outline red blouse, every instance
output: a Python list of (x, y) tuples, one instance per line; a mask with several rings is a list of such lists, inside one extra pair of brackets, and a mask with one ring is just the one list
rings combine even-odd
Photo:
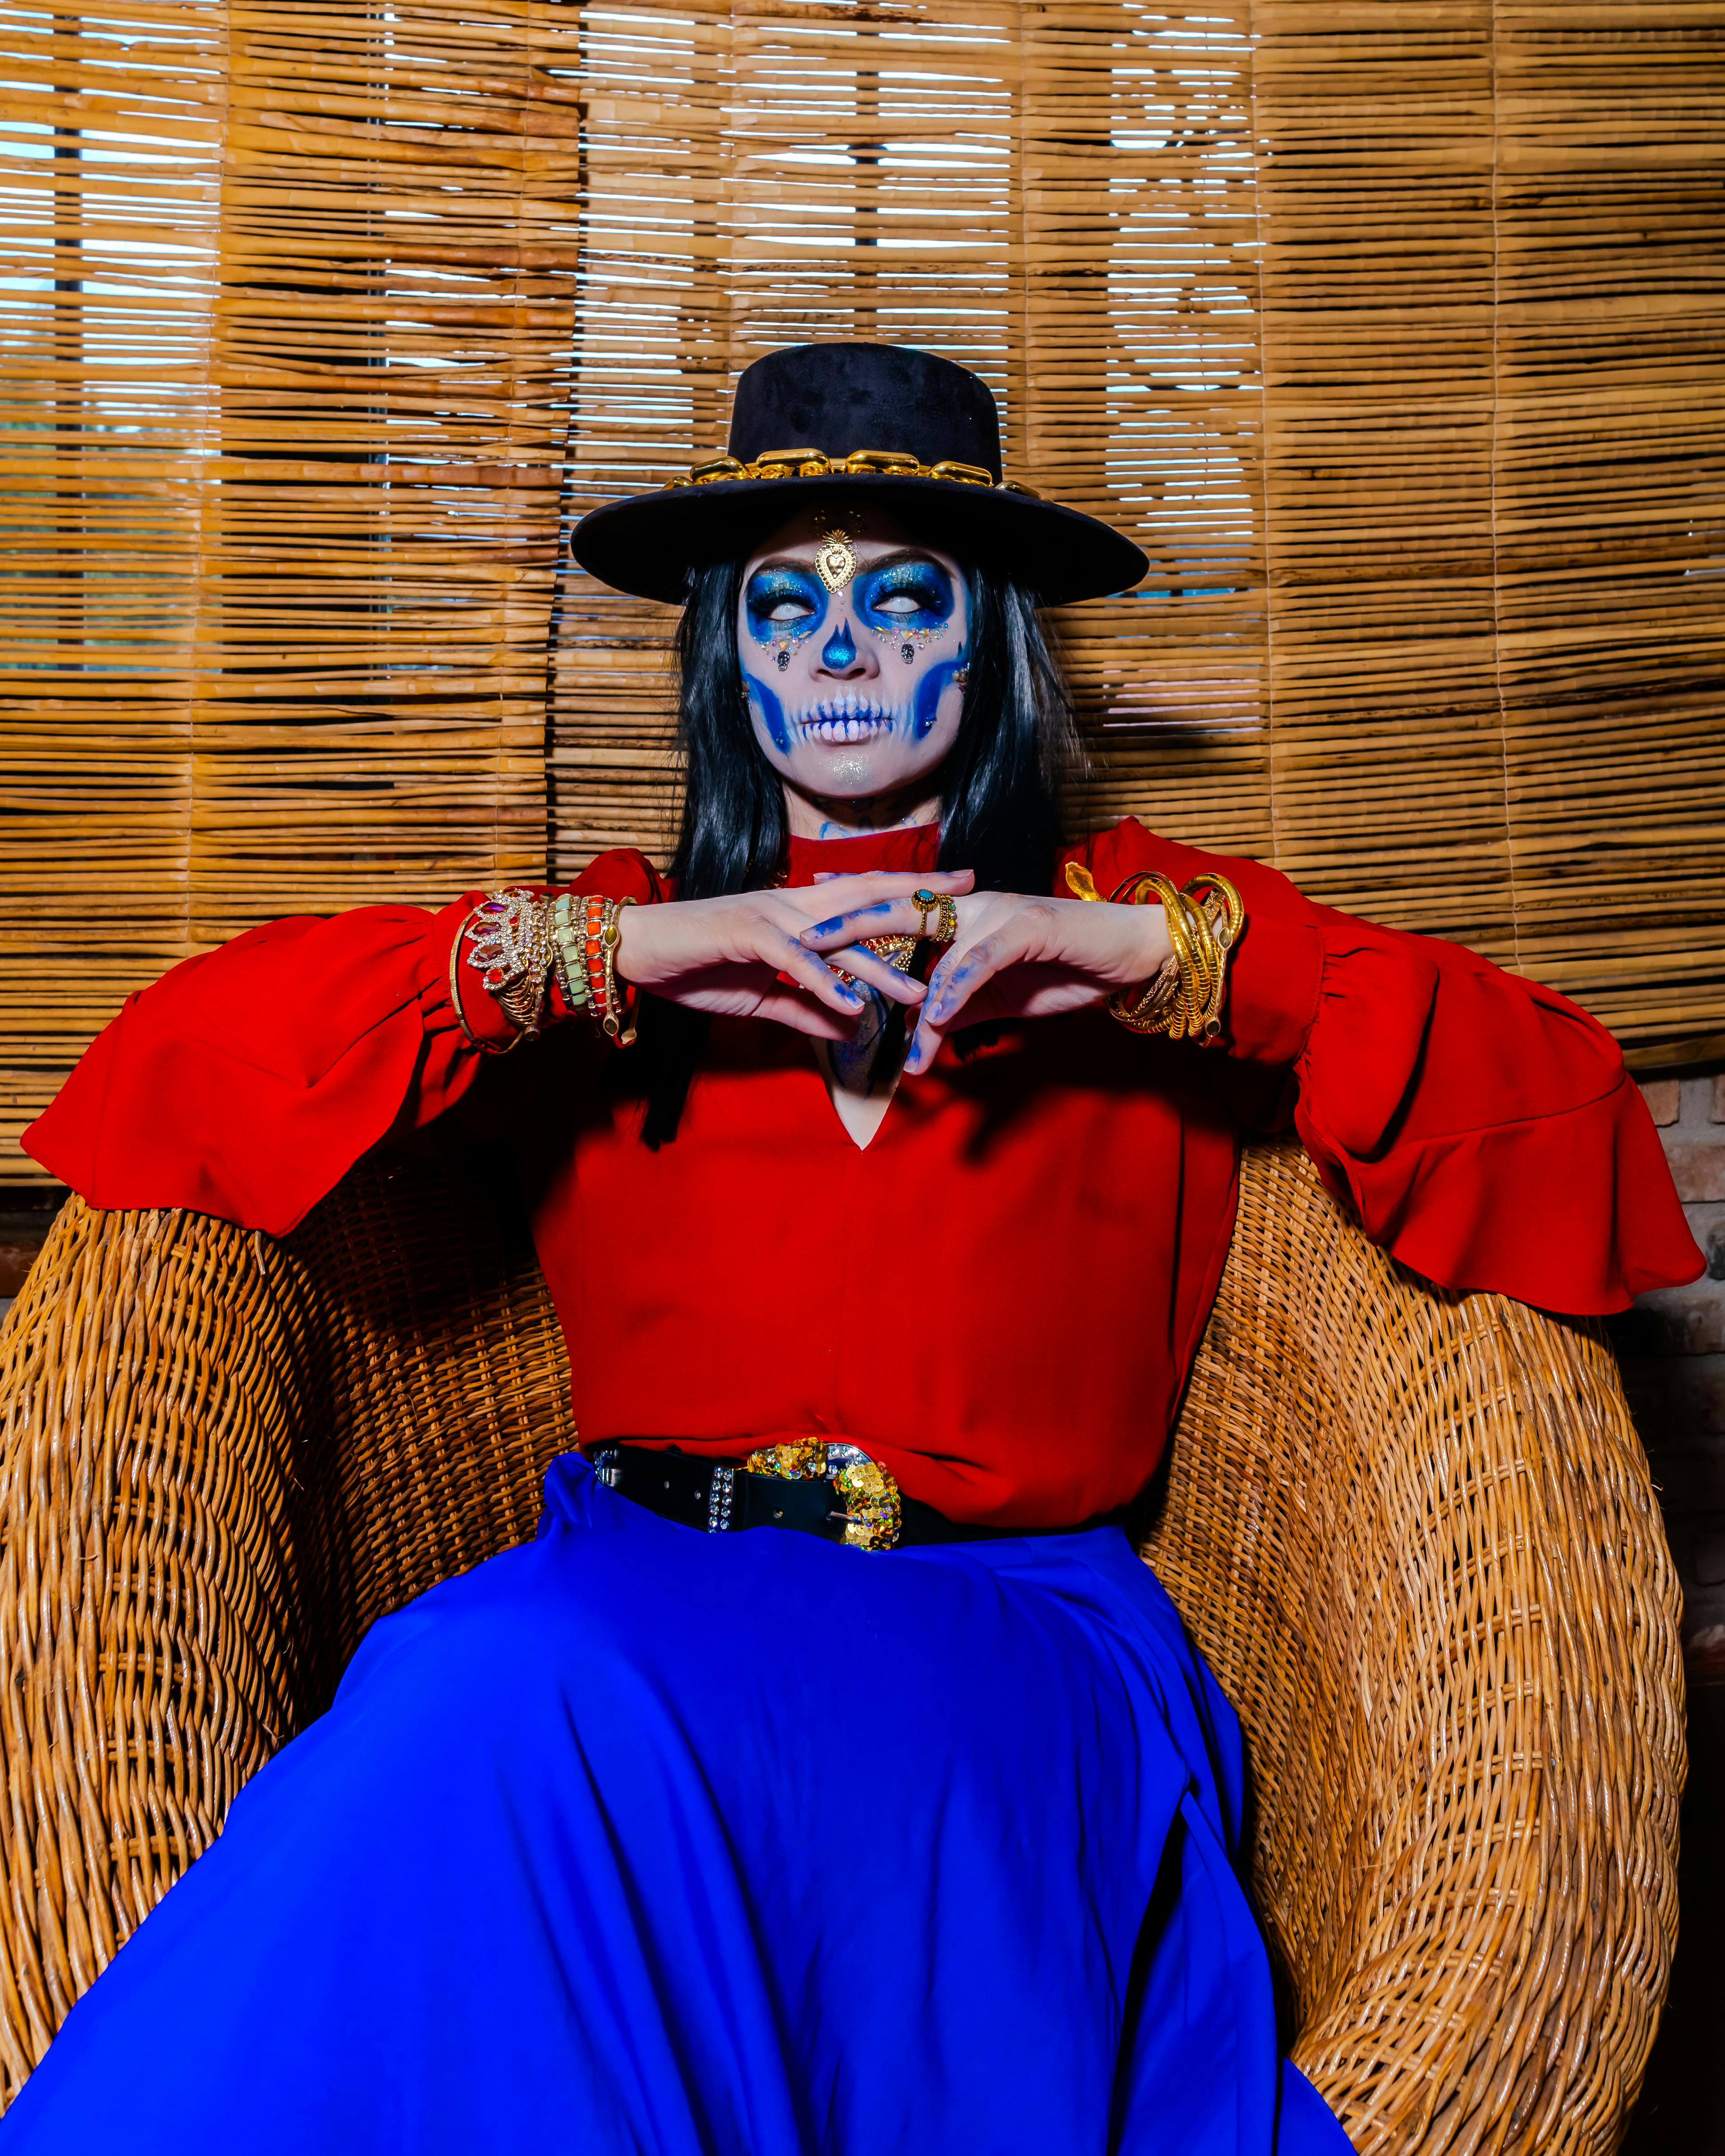
[[(845, 1134), (803, 1038), (763, 1021), (714, 1020), (675, 1141), (649, 1151), (625, 1067), (583, 1022), (501, 1060), (467, 1046), (449, 1001), (449, 947), (475, 894), (435, 915), (399, 906), (274, 923), (181, 967), (126, 1004), (26, 1137), (33, 1156), (99, 1206), (187, 1205), (277, 1234), (290, 1229), (368, 1147), (443, 1119), (513, 1145), (542, 1264), (567, 1333), (583, 1440), (649, 1435), (723, 1455), (790, 1434), (819, 1433), (860, 1444), (917, 1496), (960, 1518), (1004, 1525), (1067, 1524), (1127, 1501), (1154, 1468), (1213, 1299), (1232, 1229), (1239, 1130), (1293, 1123), (1327, 1183), (1399, 1260), (1448, 1287), (1494, 1290), (1563, 1312), (1604, 1312), (1701, 1269), (1654, 1130), (1609, 1034), (1574, 1005), (1455, 946), (1384, 929), (1307, 901), (1271, 870), (1174, 845), (1129, 821), (1073, 849), (1105, 893), (1142, 866), (1183, 880), (1209, 865), (1236, 880), (1249, 919), (1230, 973), (1224, 1054), (1133, 1036), (1098, 1009), (1012, 1026), (968, 1055), (949, 1041), (928, 1073), (903, 1081), (866, 1151)], [(933, 828), (792, 846), (792, 881), (836, 868), (933, 866)], [(665, 895), (643, 856), (618, 852), (597, 860), (577, 886), (650, 901)], [(506, 1033), (501, 1014), (469, 1008), (477, 1029)]]

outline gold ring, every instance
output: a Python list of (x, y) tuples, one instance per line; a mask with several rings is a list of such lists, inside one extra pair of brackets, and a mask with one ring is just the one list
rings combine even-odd
[[(955, 901), (950, 895), (937, 895), (925, 889), (918, 889), (912, 896), (911, 902), (916, 906), (922, 917), (919, 930), (919, 939), (939, 942), (949, 942), (956, 938), (957, 919)], [(937, 926), (931, 932), (927, 917), (932, 912), (937, 916)]]

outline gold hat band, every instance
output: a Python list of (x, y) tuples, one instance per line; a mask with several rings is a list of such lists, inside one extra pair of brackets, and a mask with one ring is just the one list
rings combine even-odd
[[(910, 453), (860, 449), (841, 459), (832, 459), (809, 447), (765, 452), (750, 463), (726, 454), (693, 465), (686, 476), (667, 482), (670, 489), (716, 482), (841, 476), (906, 476), (952, 481), (995, 490), (998, 484), (986, 469), (950, 459), (927, 465)], [(1036, 491), (1009, 480), (1002, 480), (997, 489), (1036, 500)]]

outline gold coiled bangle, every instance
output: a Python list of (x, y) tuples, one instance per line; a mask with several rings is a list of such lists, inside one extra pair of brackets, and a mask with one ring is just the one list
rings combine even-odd
[[(1111, 903), (1162, 905), (1172, 953), (1147, 988), (1134, 996), (1121, 991), (1107, 998), (1107, 1009), (1118, 1021), (1136, 1033), (1215, 1044), (1220, 1038), (1229, 960), (1245, 924), (1245, 911), (1237, 889), (1226, 876), (1204, 873), (1180, 886), (1157, 871), (1141, 871), (1124, 881), (1112, 895)], [(1067, 886), (1081, 897), (1098, 901), (1101, 896), (1089, 874), (1074, 864), (1066, 868)]]

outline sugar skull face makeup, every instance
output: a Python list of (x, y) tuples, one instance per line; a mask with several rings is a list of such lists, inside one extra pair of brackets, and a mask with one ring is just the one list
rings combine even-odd
[(742, 684), (757, 738), (773, 767), (808, 793), (836, 798), (864, 798), (896, 791), (933, 773), (956, 740), (963, 711), (968, 648), (968, 592), (960, 564), (938, 549), (920, 546), (877, 515), (866, 521), (830, 515), (799, 520), (775, 535), (745, 566), (737, 625)]

